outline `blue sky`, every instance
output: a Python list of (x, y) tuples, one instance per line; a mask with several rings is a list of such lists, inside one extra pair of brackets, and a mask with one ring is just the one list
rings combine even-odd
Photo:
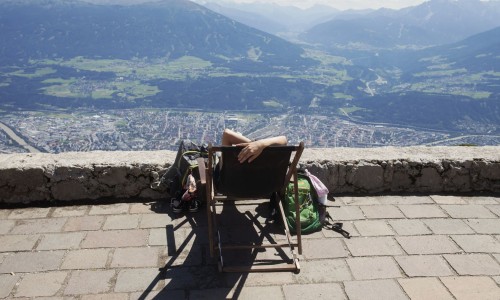
[(418, 5), (428, 0), (355, 0), (194, 0), (194, 2), (211, 2), (218, 3), (233, 2), (242, 3), (261, 2), (268, 3), (273, 2), (282, 5), (292, 5), (304, 8), (312, 6), (316, 4), (327, 5), (343, 10), (348, 9), (360, 9), (373, 8), (375, 9), (383, 7), (397, 9), (405, 7)]

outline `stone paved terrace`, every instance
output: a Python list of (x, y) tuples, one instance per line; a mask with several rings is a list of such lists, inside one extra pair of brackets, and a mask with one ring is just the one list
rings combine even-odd
[[(0, 298), (15, 299), (146, 299), (346, 299), (354, 300), (361, 299), (479, 299), (500, 299), (500, 196), (377, 196), (337, 197), (329, 211), (336, 221), (342, 222), (353, 238), (347, 239), (328, 229), (304, 237), (304, 251), (301, 261), (302, 270), (299, 274), (285, 273), (222, 274), (218, 272), (216, 262), (208, 256), (206, 218), (204, 211), (175, 217), (165, 202), (137, 203), (125, 203), (0, 209)], [(249, 207), (243, 206), (237, 210), (244, 212)], [(228, 221), (225, 226), (235, 226)]]

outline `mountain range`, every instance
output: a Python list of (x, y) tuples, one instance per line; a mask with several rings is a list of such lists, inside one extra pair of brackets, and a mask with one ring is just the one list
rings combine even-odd
[[(165, 0), (145, 3), (131, 0), (125, 5), (94, 3), (71, 0), (0, 0), (0, 112), (15, 109), (47, 109), (91, 107), (104, 108), (155, 107), (284, 112), (291, 110), (348, 116), (351, 120), (401, 124), (426, 125), (442, 130), (456, 130), (464, 117), (481, 123), (500, 124), (500, 76), (499, 69), (500, 27), (494, 25), (500, 2), (465, 1), (431, 0), (421, 5), (396, 11), (384, 9), (375, 11), (343, 12), (318, 8), (303, 12), (312, 28), (295, 37), (303, 40), (295, 42), (245, 24), (201, 5), (185, 0)], [(298, 17), (299, 9), (285, 9), (278, 15)], [(314, 26), (313, 22), (321, 22), (332, 16), (332, 20)], [(470, 24), (474, 20), (479, 23), (465, 27), (458, 23)], [(290, 25), (281, 23), (287, 31)]]

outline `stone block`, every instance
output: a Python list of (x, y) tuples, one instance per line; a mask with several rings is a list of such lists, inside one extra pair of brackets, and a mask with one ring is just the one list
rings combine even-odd
[(475, 276), (486, 275), (500, 275), (500, 266), (490, 255), (484, 254), (461, 254), (457, 255), (444, 255), (445, 258), (453, 268), (460, 275), (471, 275)]
[(129, 204), (125, 203), (115, 203), (117, 204), (100, 205), (96, 205), (92, 206), (90, 210), (89, 215), (110, 215), (123, 214), (127, 214), (129, 210)]
[(159, 265), (159, 261), (160, 247), (148, 247), (146, 248), (119, 248), (115, 249), (112, 260), (111, 265), (112, 268), (135, 267), (155, 267)]
[(68, 272), (59, 271), (54, 272), (40, 273), (30, 274), (26, 274), (21, 281), (17, 289), (16, 293), (16, 297), (33, 297), (37, 298), (54, 296), (62, 287), (66, 277), (68, 276)]
[(10, 294), (13, 289), (18, 281), (19, 281), (20, 277), (19, 275), (4, 274), (0, 274), (0, 297), (1, 299), (9, 297)]
[(324, 239), (315, 239), (307, 240), (307, 242), (303, 243), (303, 255), (308, 259), (315, 259), (336, 258), (347, 257), (349, 253), (345, 250), (341, 239), (332, 238)]
[(347, 295), (350, 300), (364, 300), (368, 299), (375, 300), (385, 300), (389, 299), (394, 300), (409, 300), (405, 293), (395, 280), (385, 279), (383, 280), (355, 281), (348, 281), (344, 283), (345, 287), (345, 291)]
[(367, 219), (400, 219), (405, 218), (405, 217), (401, 211), (395, 206), (391, 205), (378, 205), (374, 206), (362, 206), (360, 207)]
[(417, 180), (416, 184), (419, 190), (423, 192), (437, 192), (443, 190), (443, 180), (440, 173), (434, 168), (428, 167), (424, 167), (421, 172), (421, 176)]
[(352, 280), (352, 276), (350, 271), (344, 259), (331, 259), (327, 260), (300, 261), (301, 269), (300, 275), (296, 277), (296, 282), (303, 284), (317, 283), (340, 282), (348, 280)]
[(500, 234), (500, 219), (496, 218), (494, 219), (470, 219), (466, 220), (466, 224), (470, 226), (476, 233), (485, 234)]
[(64, 295), (75, 295), (98, 294), (106, 293), (111, 291), (113, 285), (112, 280), (115, 275), (115, 270), (83, 270), (81, 271), (76, 271), (72, 272), (71, 276), (64, 291)]
[(463, 220), (457, 219), (430, 219), (422, 221), (431, 229), (433, 233), (438, 235), (445, 234), (471, 234), (475, 232), (468, 226), (466, 224)]
[(393, 238), (389, 237), (355, 237), (357, 238), (352, 238), (345, 241), (346, 245), (353, 256), (371, 256), (402, 255), (403, 252), (397, 243)]
[(443, 283), (454, 296), (458, 300), (480, 299), (483, 300), (493, 300), (500, 299), (500, 289), (492, 279), (488, 277), (476, 277), (463, 276), (459, 277), (445, 277), (440, 279)]
[(448, 216), (437, 206), (435, 205), (399, 205), (398, 208), (403, 212), (406, 217), (411, 218), (443, 218)]
[(124, 269), (119, 272), (116, 280), (116, 284), (114, 290), (116, 292), (130, 292), (143, 291), (149, 288), (153, 290), (157, 290), (162, 287), (163, 283), (159, 268), (139, 268), (137, 269)]
[(447, 236), (435, 235), (431, 235), (429, 236), (400, 236), (396, 238), (399, 243), (408, 254), (420, 255), (429, 254), (434, 254), (457, 253), (461, 251)]
[(61, 232), (63, 227), (67, 220), (66, 218), (55, 218), (51, 219), (50, 218), (46, 219), (36, 219), (22, 220), (18, 221), (15, 227), (11, 231), (12, 234), (27, 234), (48, 233), (52, 233)]
[(44, 234), (44, 235), (37, 247), (37, 250), (49, 250), (70, 249), (78, 249), (81, 242), (85, 236), (85, 233), (81, 232), (72, 232), (70, 233), (64, 233)]
[[(290, 300), (317, 299), (344, 300), (347, 299), (344, 293), (340, 284), (334, 283), (322, 283), (324, 284), (319, 284), (299, 285), (295, 284), (289, 285), (284, 285), (283, 290), (285, 297), (285, 299)], [(265, 295), (263, 298), (267, 298)]]
[(4, 220), (0, 219), (0, 234), (5, 234), (7, 233), (15, 226), (16, 222), (15, 220)]
[(446, 262), (441, 256), (429, 255), (414, 255), (410, 256), (396, 256), (395, 258), (398, 263), (401, 267), (406, 275), (410, 277), (429, 277), (446, 276), (450, 276), (454, 274)]
[(94, 231), (88, 232), (86, 237), (82, 243), (81, 248), (103, 248), (110, 247), (108, 248), (124, 247), (145, 246), (147, 242), (149, 232), (145, 230), (125, 230), (113, 231)]
[(95, 199), (99, 197), (99, 195), (97, 195), (88, 190), (84, 182), (79, 181), (75, 180), (69, 180), (57, 182), (52, 184), (51, 190), (54, 200), (61, 200), (65, 201), (72, 200), (91, 199)]
[(112, 215), (114, 216), (109, 216), (107, 217), (103, 227), (103, 230), (107, 230), (128, 229), (135, 229), (137, 228), (139, 223), (140, 215)]
[(470, 253), (500, 253), (500, 242), (493, 237), (488, 235), (455, 235), (451, 237), (465, 252)]
[(4, 261), (0, 267), (0, 273), (8, 273), (15, 272), (13, 273), (23, 272), (27, 273), (48, 271), (57, 270), (61, 264), (65, 251), (44, 251), (40, 252), (21, 252), (15, 253), (6, 257)]
[(384, 180), (384, 172), (383, 168), (379, 165), (374, 164), (366, 162), (361, 162), (356, 165), (352, 173), (348, 177), (348, 182), (358, 189), (366, 191), (371, 191), (375, 192), (383, 190)]
[(108, 256), (111, 250), (109, 249), (85, 249), (83, 250), (74, 250), (67, 253), (61, 266), (61, 269), (96, 269), (105, 268), (108, 258)]
[(486, 208), (482, 205), (441, 205), (442, 209), (443, 209), (453, 218), (463, 219), (468, 218), (495, 218), (496, 216)]
[(426, 235), (432, 233), (426, 225), (420, 220), (412, 219), (413, 220), (404, 219), (399, 220), (389, 220), (388, 222), (396, 233), (401, 236), (410, 235)]
[(364, 220), (360, 221), (354, 221), (354, 225), (361, 236), (389, 236), (394, 235), (394, 233), (389, 226), (386, 221), (380, 220)]
[(436, 278), (411, 278), (409, 279), (398, 279), (400, 284), (409, 297), (413, 300), (426, 300), (431, 299), (450, 300), (454, 300), (454, 298), (448, 291), (444, 285)]
[(398, 266), (392, 257), (359, 257), (357, 258), (350, 258), (346, 260), (348, 265), (351, 270), (353, 275), (356, 280), (368, 280), (377, 279), (396, 278), (403, 277), (400, 271)]
[(104, 216), (84, 216), (80, 217), (70, 217), (64, 226), (63, 231), (90, 231), (99, 230), (104, 222), (105, 219)]
[(50, 212), (50, 208), (49, 207), (45, 208), (30, 207), (26, 208), (18, 209), (14, 210), (9, 214), (8, 219), (14, 219), (18, 220), (25, 219), (34, 219), (43, 218), (47, 217)]
[(19, 251), (31, 251), (39, 239), (40, 235), (0, 235), (0, 252)]
[(89, 207), (87, 206), (67, 206), (63, 207), (55, 207), (53, 211), (51, 216), (54, 217), (72, 217), (81, 216), (85, 215)]

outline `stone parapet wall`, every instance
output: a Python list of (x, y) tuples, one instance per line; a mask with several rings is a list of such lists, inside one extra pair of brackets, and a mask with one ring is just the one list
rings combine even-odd
[[(405, 148), (387, 147), (364, 149), (356, 148), (306, 149), (302, 157), (300, 165), (319, 177), (334, 194), (413, 193), (460, 193), (479, 192), (500, 193), (500, 147), (411, 147)], [(0, 154), (0, 203), (26, 203), (38, 201), (64, 201), (112, 198), (119, 199), (159, 199), (168, 196), (163, 192), (156, 191), (151, 188), (152, 183), (168, 168), (175, 158), (175, 152), (167, 151), (146, 152), (96, 152), (49, 154)]]

